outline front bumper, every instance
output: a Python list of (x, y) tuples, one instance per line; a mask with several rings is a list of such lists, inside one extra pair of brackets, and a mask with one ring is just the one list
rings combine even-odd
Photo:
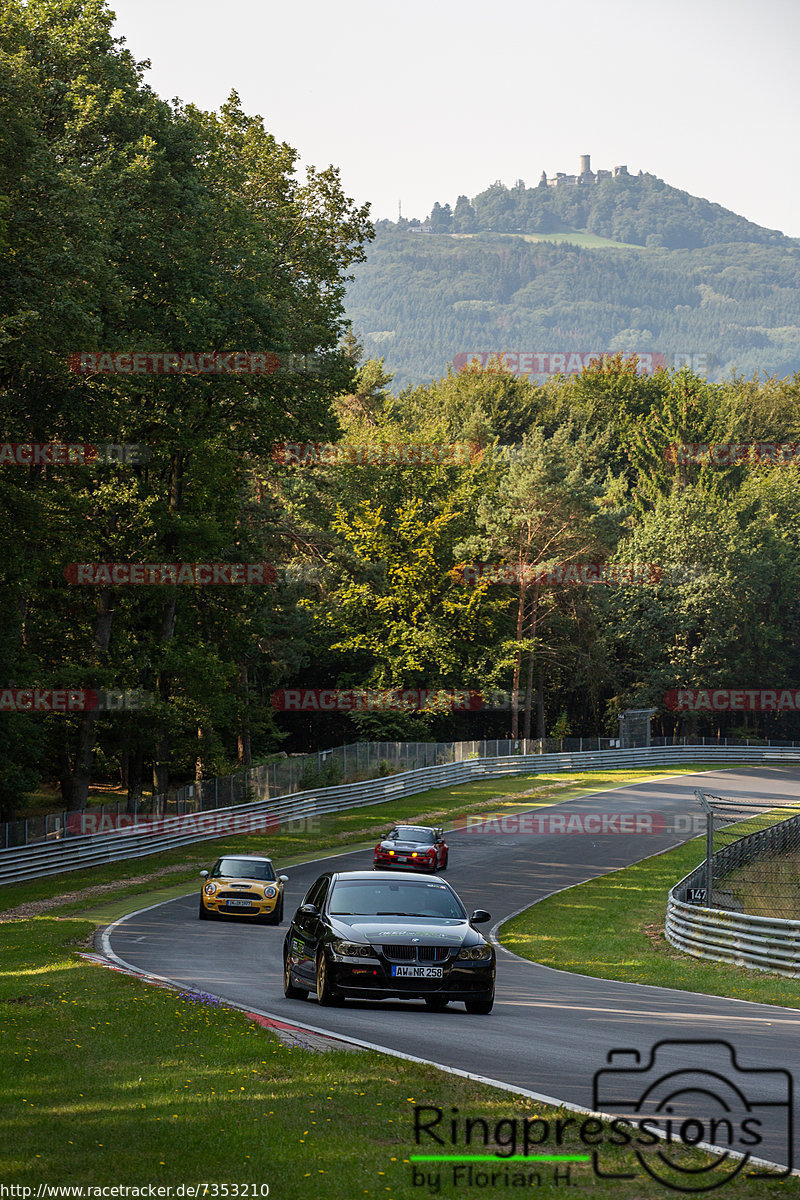
[(434, 996), (456, 1001), (490, 993), (494, 987), (495, 965), (493, 961), (480, 962), (456, 961), (453, 965), (443, 964), (443, 976), (435, 979), (391, 977), (391, 963), (363, 959), (358, 962), (329, 960), (329, 975), (332, 985), (345, 996), (379, 999), (388, 997), (411, 998)]
[(217, 915), (237, 917), (249, 917), (273, 914), (280, 902), (280, 896), (269, 898), (245, 897), (251, 901), (249, 908), (238, 905), (229, 906), (229, 900), (216, 897), (209, 897), (203, 894), (202, 901), (205, 908), (208, 912)]
[(437, 858), (424, 858), (418, 857), (412, 859), (409, 854), (407, 861), (398, 861), (397, 857), (384, 856), (374, 853), (373, 864), (373, 869), (403, 869), (422, 872), (435, 870)]

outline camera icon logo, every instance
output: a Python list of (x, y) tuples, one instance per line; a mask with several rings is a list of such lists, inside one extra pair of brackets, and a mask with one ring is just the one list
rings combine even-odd
[[(783, 1178), (792, 1172), (792, 1076), (788, 1070), (741, 1067), (732, 1044), (723, 1040), (664, 1040), (657, 1042), (645, 1063), (636, 1049), (610, 1050), (606, 1061), (612, 1065), (596, 1071), (593, 1081), (593, 1106), (596, 1111), (613, 1116), (610, 1139), (592, 1152), (595, 1175), (601, 1178), (635, 1179), (638, 1173), (619, 1163), (620, 1148), (629, 1148), (642, 1168), (654, 1179), (674, 1191), (692, 1194), (716, 1189), (739, 1176)], [(686, 1147), (705, 1150), (707, 1162), (699, 1164), (687, 1160)]]

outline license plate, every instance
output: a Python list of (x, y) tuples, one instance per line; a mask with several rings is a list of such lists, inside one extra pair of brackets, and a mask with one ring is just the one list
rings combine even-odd
[(251, 900), (241, 899), (227, 900), (227, 907), (251, 908), (253, 906)]
[(416, 978), (439, 979), (443, 977), (443, 967), (411, 966), (392, 966), (392, 977)]
[(397, 856), (396, 857), (396, 861), (401, 862), (406, 862), (408, 861), (407, 856), (399, 855)]

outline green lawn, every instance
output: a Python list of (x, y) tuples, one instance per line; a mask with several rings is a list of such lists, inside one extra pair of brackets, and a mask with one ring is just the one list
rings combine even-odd
[(558, 244), (567, 243), (590, 249), (612, 249), (616, 248), (631, 249), (642, 251), (647, 249), (640, 245), (615, 241), (607, 238), (584, 231), (570, 230), (550, 233), (532, 234), (515, 233), (463, 234), (456, 236), (477, 239), (487, 236), (493, 239), (499, 237), (517, 238), (530, 242), (540, 242)]
[(644, 250), (642, 246), (635, 244), (620, 242), (583, 231), (567, 231), (545, 234), (521, 235), (526, 242), (542, 242), (559, 244), (568, 243), (585, 248), (598, 249), (618, 248)]

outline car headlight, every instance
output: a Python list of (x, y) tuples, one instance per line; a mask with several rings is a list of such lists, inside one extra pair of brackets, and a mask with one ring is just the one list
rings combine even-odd
[(277, 890), (274, 886), (269, 886), (264, 888), (264, 894), (265, 898), (271, 899), (277, 895)]
[(491, 948), (487, 945), (474, 947), (460, 949), (457, 957), (461, 960), (487, 960), (491, 958)]
[(204, 890), (206, 895), (211, 896), (215, 893), (217, 889), (217, 885), (214, 883), (209, 883), (204, 886)]
[(331, 950), (337, 955), (345, 957), (373, 957), (374, 953), (371, 946), (362, 944), (351, 943), (343, 940), (336, 939), (331, 942)]

